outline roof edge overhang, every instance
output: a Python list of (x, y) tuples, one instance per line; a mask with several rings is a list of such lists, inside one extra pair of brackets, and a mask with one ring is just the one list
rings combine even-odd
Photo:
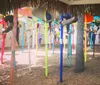
[(87, 5), (96, 4), (100, 4), (100, 0), (78, 0), (76, 1), (72, 0), (70, 1), (66, 0), (58, 0), (69, 5)]

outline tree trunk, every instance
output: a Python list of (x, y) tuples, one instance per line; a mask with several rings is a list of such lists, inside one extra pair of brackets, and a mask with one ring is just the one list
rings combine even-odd
[(84, 30), (84, 26), (83, 28), (84, 24), (83, 15), (78, 15), (78, 20), (77, 33), (77, 38), (76, 51), (76, 61), (75, 70), (76, 72), (80, 72), (84, 71), (84, 57), (83, 44), (83, 40)]

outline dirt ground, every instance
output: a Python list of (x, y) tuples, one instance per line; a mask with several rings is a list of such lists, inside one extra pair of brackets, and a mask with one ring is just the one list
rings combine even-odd
[[(72, 63), (71, 67), (68, 67), (66, 53), (68, 51), (64, 51), (63, 66), (63, 81), (61, 84), (59, 81), (59, 50), (57, 47), (55, 50), (55, 54), (52, 54), (51, 50), (50, 49), (48, 53), (49, 67), (49, 74), (47, 78), (45, 75), (45, 54), (44, 49), (46, 48), (39, 48), (38, 55), (38, 56), (35, 55), (36, 51), (33, 49), (31, 49), (31, 58), (32, 70), (33, 71), (29, 72), (28, 63), (28, 51), (26, 48), (23, 53), (18, 49), (16, 52), (16, 63), (17, 61), (16, 75), (14, 79), (14, 85), (100, 85), (100, 46), (98, 47), (96, 47), (95, 57), (93, 59), (92, 54), (92, 50), (88, 52), (88, 59), (86, 63), (85, 64), (85, 68), (84, 72), (80, 73), (75, 73), (75, 55), (73, 51), (74, 56), (73, 54), (72, 59)], [(4, 57), (4, 65), (1, 65), (0, 68), (0, 85), (9, 85), (10, 71), (10, 56), (11, 52), (8, 50), (6, 50)]]

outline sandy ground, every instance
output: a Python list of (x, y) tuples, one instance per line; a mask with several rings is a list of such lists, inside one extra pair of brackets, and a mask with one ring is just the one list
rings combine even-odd
[[(26, 48), (23, 53), (19, 48), (16, 52), (16, 63), (17, 61), (16, 75), (14, 79), (14, 85), (100, 85), (100, 46), (98, 47), (96, 47), (95, 57), (93, 58), (92, 59), (92, 54), (93, 54), (90, 50), (88, 53), (88, 60), (85, 64), (85, 68), (84, 72), (80, 73), (75, 73), (75, 52), (73, 52), (74, 55), (72, 57), (72, 63), (71, 67), (68, 67), (67, 57), (66, 53), (67, 51), (68, 50), (64, 51), (63, 57), (63, 81), (61, 84), (59, 81), (59, 48), (56, 48), (55, 50), (55, 54), (52, 54), (52, 52), (50, 49), (48, 53), (49, 67), (49, 74), (47, 78), (45, 75), (45, 49), (44, 47), (40, 48), (39, 48), (38, 52), (38, 56), (36, 56), (36, 50), (32, 49), (31, 50), (31, 64), (32, 70), (33, 71), (29, 72), (29, 66), (28, 51)], [(0, 68), (0, 85), (9, 85), (10, 71), (10, 64), (11, 52), (8, 50), (6, 50), (4, 57), (4, 65), (1, 65)]]

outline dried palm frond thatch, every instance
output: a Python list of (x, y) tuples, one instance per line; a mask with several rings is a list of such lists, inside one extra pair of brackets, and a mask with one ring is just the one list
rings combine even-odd
[(96, 5), (79, 5), (71, 6), (64, 3), (58, 0), (0, 0), (1, 1), (0, 4), (0, 13), (5, 13), (11, 10), (11, 9), (18, 8), (25, 6), (32, 6), (37, 7), (38, 5), (39, 8), (43, 7), (49, 10), (56, 10), (60, 12), (66, 13), (67, 12), (68, 13), (69, 12), (75, 15), (77, 12), (77, 11), (84, 12), (86, 8), (89, 8), (90, 13), (96, 13), (94, 14), (99, 15), (100, 13), (100, 9), (99, 11), (100, 5), (100, 4)]

